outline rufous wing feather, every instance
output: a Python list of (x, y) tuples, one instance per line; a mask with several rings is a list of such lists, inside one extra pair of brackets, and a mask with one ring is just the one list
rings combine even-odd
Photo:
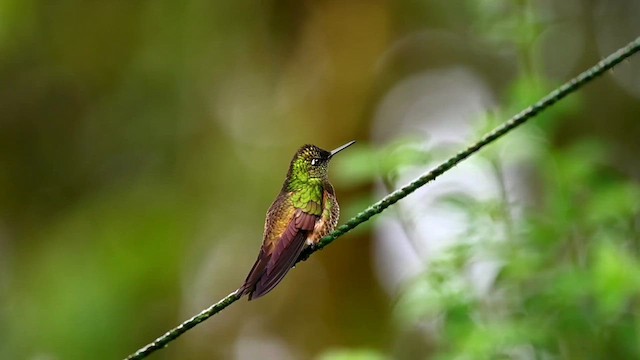
[(303, 248), (308, 235), (314, 228), (315, 224), (319, 217), (305, 212), (301, 209), (297, 209), (282, 235), (276, 242), (263, 245), (258, 258), (247, 278), (242, 288), (242, 294), (249, 294), (249, 300), (263, 296), (273, 289), (284, 277), (295, 263)]

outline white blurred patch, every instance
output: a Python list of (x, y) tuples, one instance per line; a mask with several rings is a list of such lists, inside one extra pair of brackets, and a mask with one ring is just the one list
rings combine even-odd
[[(444, 250), (463, 240), (467, 243), (478, 240), (464, 238), (466, 233), (470, 233), (468, 214), (464, 210), (441, 201), (443, 196), (455, 194), (479, 201), (503, 201), (502, 183), (496, 173), (494, 164), (483, 156), (473, 156), (394, 206), (399, 217), (386, 217), (377, 223), (375, 234), (375, 258), (377, 271), (383, 286), (392, 296), (410, 279), (424, 271), (430, 260), (442, 254)], [(400, 137), (424, 137), (426, 149), (447, 148), (447, 155), (437, 159), (428, 167), (405, 169), (400, 175), (393, 187), (398, 188), (406, 184), (478, 138), (478, 123), (494, 104), (492, 92), (475, 74), (464, 68), (453, 68), (444, 70), (423, 72), (400, 83), (384, 98), (376, 114), (373, 138), (376, 142), (383, 144)], [(462, 274), (472, 283), (479, 294), (487, 294), (499, 269), (501, 261), (479, 254), (475, 254), (473, 263), (469, 265), (467, 274)], [(509, 204), (518, 203), (526, 194), (517, 174), (523, 153), (512, 151), (515, 161), (504, 161), (505, 168), (502, 173)], [(487, 235), (494, 240), (503, 240), (507, 235), (503, 230)], [(510, 151), (498, 151), (500, 158), (512, 157)], [(380, 186), (379, 196), (385, 195), (386, 191)], [(527, 145), (525, 141), (515, 145)]]
[(257, 336), (241, 335), (236, 342), (234, 348), (234, 359), (239, 360), (251, 360), (255, 359), (276, 360), (291, 360), (300, 358), (292, 350), (284, 341), (278, 338), (270, 336)]
[(417, 74), (401, 82), (385, 97), (376, 113), (372, 133), (372, 140), (382, 142), (400, 136), (424, 134), (425, 138), (436, 140), (439, 144), (452, 141), (459, 142), (467, 139), (472, 132), (469, 123), (470, 118), (477, 117), (484, 113), (494, 103), (492, 95), (483, 83), (465, 68), (454, 68), (440, 71), (430, 71)]

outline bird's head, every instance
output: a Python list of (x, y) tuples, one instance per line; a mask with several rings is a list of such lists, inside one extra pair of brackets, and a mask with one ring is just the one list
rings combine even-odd
[(332, 151), (326, 151), (314, 145), (307, 144), (301, 147), (294, 156), (291, 162), (287, 178), (295, 182), (307, 183), (327, 180), (328, 176), (328, 165), (333, 156), (356, 142), (352, 141)]

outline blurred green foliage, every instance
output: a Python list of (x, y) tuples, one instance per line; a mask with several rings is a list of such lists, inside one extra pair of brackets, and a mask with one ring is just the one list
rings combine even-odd
[[(601, 148), (590, 143), (581, 143), (566, 150), (549, 152), (539, 159), (541, 168), (546, 168), (544, 179), (544, 196), (536, 208), (529, 210), (522, 221), (517, 223), (514, 236), (506, 242), (497, 242), (488, 237), (474, 242), (461, 238), (461, 244), (430, 264), (427, 272), (415, 280), (401, 296), (396, 307), (397, 319), (401, 327), (412, 327), (424, 322), (436, 324), (439, 334), (437, 358), (536, 358), (549, 356), (571, 359), (635, 358), (639, 355), (640, 319), (637, 305), (640, 298), (640, 255), (639, 251), (640, 185), (617, 176), (597, 161)], [(500, 261), (500, 270), (488, 296), (478, 295), (470, 280), (461, 277), (478, 252)], [(464, 200), (454, 203), (467, 212), (470, 219), (488, 216), (486, 209), (492, 206), (469, 206)], [(501, 217), (482, 224), (501, 228), (506, 218)]]
[(373, 350), (361, 349), (355, 349), (351, 350), (331, 350), (326, 352), (317, 358), (319, 360), (384, 360), (386, 357), (378, 352)]
[[(561, 148), (552, 147), (550, 140), (560, 127), (560, 119), (580, 112), (581, 98), (578, 94), (538, 116), (533, 129), (519, 129), (485, 151), (480, 155), (496, 164), (534, 160), (538, 172), (536, 201), (517, 219), (512, 218), (512, 205), (506, 198), (497, 204), (492, 200), (483, 201), (453, 193), (440, 200), (464, 212), (468, 220), (468, 229), (455, 245), (430, 262), (423, 273), (405, 286), (395, 305), (396, 330), (400, 336), (416, 331), (425, 345), (420, 356), (415, 352), (393, 351), (388, 358), (481, 359), (533, 359), (544, 358), (581, 359), (632, 359), (640, 356), (640, 184), (609, 167), (613, 156), (607, 143), (598, 138), (582, 139)], [(540, 73), (534, 44), (541, 31), (539, 18), (528, 2), (522, 2), (524, 21), (505, 15), (514, 3), (498, 2), (476, 2), (476, 28), (495, 44), (516, 43), (524, 70), (508, 89), (501, 107), (479, 121), (478, 135), (492, 129), (509, 114), (515, 114), (550, 91), (549, 81)], [(344, 166), (343, 176), (358, 179), (364, 175), (387, 176), (406, 166), (421, 166), (429, 157), (410, 154), (399, 159), (392, 157), (398, 146), (393, 144), (365, 155), (353, 155), (354, 166)], [(478, 260), (478, 254), (498, 264), (499, 272), (486, 293), (479, 291), (473, 279), (467, 276), (470, 266)], [(506, 240), (494, 235), (504, 232), (505, 227), (509, 230)], [(359, 359), (358, 355), (346, 353), (344, 359)], [(510, 151), (505, 163), (501, 154)]]

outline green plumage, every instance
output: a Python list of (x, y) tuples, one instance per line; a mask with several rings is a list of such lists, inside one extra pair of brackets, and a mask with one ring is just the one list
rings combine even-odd
[(292, 205), (297, 208), (302, 209), (314, 215), (320, 215), (321, 210), (318, 205), (322, 202), (322, 198), (323, 188), (321, 184), (317, 185), (310, 185), (294, 191), (292, 192), (291, 199)]

